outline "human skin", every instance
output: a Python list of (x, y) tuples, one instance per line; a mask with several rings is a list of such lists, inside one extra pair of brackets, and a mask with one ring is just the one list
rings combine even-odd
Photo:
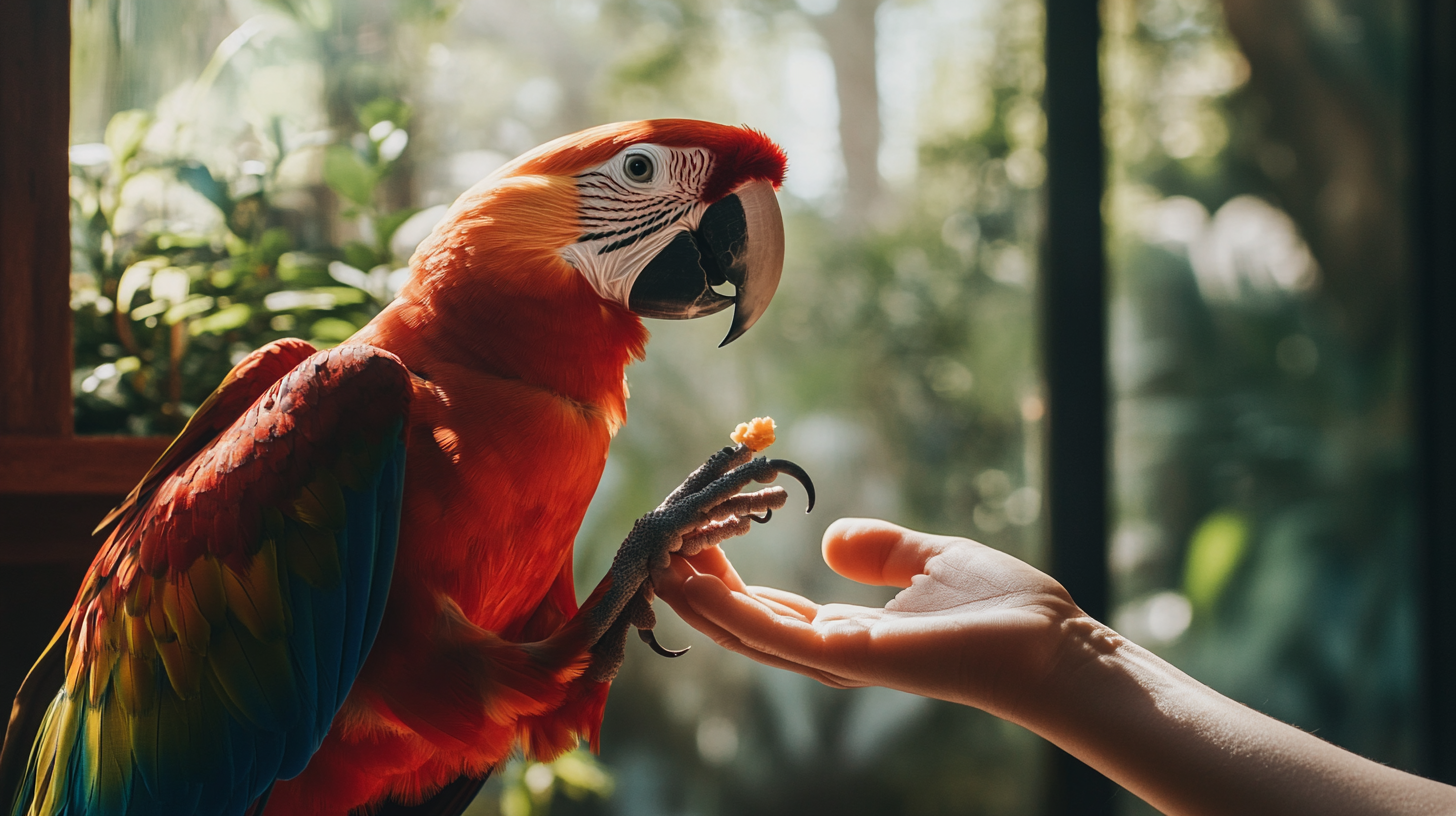
[(1042, 735), (1168, 814), (1456, 814), (1456, 788), (1393, 769), (1355, 755), (1224, 697), (1085, 614), (1057, 581), (1015, 558), (970, 540), (922, 533), (877, 520), (841, 518), (824, 533), (823, 558), (837, 573), (861, 583), (903, 588), (883, 609), (815, 602), (778, 589), (746, 586), (721, 550), (714, 546), (691, 558), (676, 557), (656, 578), (656, 590), (684, 620), (730, 650), (839, 688), (878, 685), (979, 708)]

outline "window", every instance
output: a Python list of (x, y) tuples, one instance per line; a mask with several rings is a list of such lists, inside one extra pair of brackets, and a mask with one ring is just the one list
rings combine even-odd
[(1109, 368), (1112, 374), (1114, 515), (1109, 551), (1115, 627), (1230, 696), (1367, 756), (1401, 767), (1418, 768), (1421, 735), (1414, 385), (1408, 180), (1404, 171), (1412, 54), (1408, 4), (1109, 3), (1105, 4), (1104, 62), (1110, 156), (1106, 205), (1111, 276)]

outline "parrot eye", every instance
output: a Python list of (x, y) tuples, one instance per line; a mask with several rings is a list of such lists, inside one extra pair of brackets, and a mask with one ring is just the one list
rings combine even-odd
[(637, 183), (647, 183), (651, 181), (654, 175), (655, 169), (651, 156), (639, 153), (635, 153), (626, 157), (623, 167), (626, 177), (630, 180)]

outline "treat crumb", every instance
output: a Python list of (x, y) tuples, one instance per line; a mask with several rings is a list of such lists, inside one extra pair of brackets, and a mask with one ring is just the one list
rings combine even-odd
[(775, 439), (775, 423), (771, 417), (757, 417), (747, 422), (740, 423), (731, 434), (732, 441), (745, 445), (754, 452), (762, 451), (774, 443)]

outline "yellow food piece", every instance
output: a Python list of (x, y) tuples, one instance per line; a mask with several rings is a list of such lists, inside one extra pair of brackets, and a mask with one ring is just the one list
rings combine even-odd
[(775, 423), (771, 417), (756, 417), (748, 422), (739, 424), (730, 436), (735, 443), (744, 444), (751, 450), (755, 452), (762, 451), (774, 443), (775, 439)]

